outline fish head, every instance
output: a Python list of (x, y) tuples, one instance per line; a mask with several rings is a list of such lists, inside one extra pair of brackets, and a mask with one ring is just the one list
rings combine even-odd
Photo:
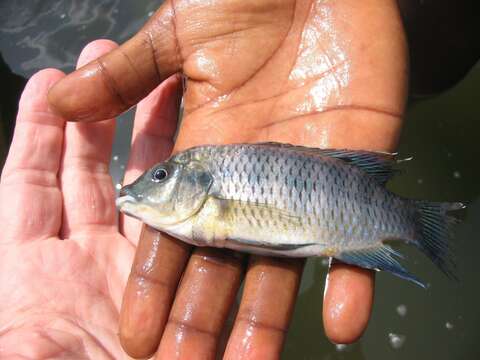
[(194, 216), (201, 208), (207, 199), (209, 191), (213, 181), (211, 174), (199, 161), (190, 161), (182, 163), (170, 160), (156, 165), (149, 169), (131, 184), (123, 187), (120, 191), (120, 196), (115, 203), (121, 212), (134, 217), (155, 228), (162, 230), (168, 226), (180, 223)]

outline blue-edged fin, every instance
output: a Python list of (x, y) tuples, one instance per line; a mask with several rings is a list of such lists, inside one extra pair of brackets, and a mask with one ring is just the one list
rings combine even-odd
[(427, 288), (425, 284), (413, 275), (406, 271), (396, 258), (402, 258), (402, 255), (387, 245), (378, 245), (380, 246), (370, 248), (346, 251), (344, 251), (333, 257), (348, 264), (379, 271), (387, 271), (401, 278), (412, 282), (424, 288)]
[(414, 244), (422, 251), (449, 277), (458, 281), (458, 279), (455, 273), (456, 265), (454, 259), (452, 246), (449, 241), (452, 231), (453, 225), (459, 221), (448, 214), (448, 212), (465, 208), (464, 204), (458, 202), (454, 203), (419, 201), (414, 201), (418, 214), (418, 220), (419, 236)]
[(384, 184), (399, 171), (391, 167), (398, 162), (396, 159), (396, 153), (366, 151), (341, 149), (324, 149), (307, 147), (273, 142), (257, 144), (266, 146), (277, 147), (294, 151), (302, 152), (307, 154), (337, 158), (361, 169), (370, 175), (381, 184)]

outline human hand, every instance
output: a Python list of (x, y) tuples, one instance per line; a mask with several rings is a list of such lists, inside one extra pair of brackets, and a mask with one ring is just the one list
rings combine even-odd
[[(395, 2), (382, 0), (322, 2), (303, 1), (291, 2), (262, 1), (253, 3), (222, 0), (214, 4), (183, 1), (165, 3), (140, 32), (120, 48), (69, 76), (52, 89), (49, 98), (58, 111), (73, 120), (93, 121), (118, 114), (145, 96), (160, 82), (175, 72), (183, 72), (188, 79), (184, 102), (185, 112), (174, 151), (200, 144), (243, 142), (276, 141), (312, 146), (392, 151), (397, 143), (406, 96), (407, 78), (406, 43)], [(138, 244), (137, 254), (125, 294), (120, 325), (122, 344), (130, 355), (146, 356), (158, 349), (158, 358), (185, 357), (211, 358), (217, 350), (220, 334), (243, 275), (244, 265), (240, 255), (216, 249), (196, 248), (190, 257), (189, 247), (148, 229)], [(283, 260), (254, 256), (249, 259), (241, 304), (225, 350), (225, 358), (259, 357), (276, 358), (280, 352), (292, 312), (303, 264), (301, 260)], [(323, 307), (324, 324), (327, 336), (334, 342), (345, 343), (356, 341), (367, 325), (373, 298), (373, 274), (368, 271), (335, 263), (330, 269)], [(155, 123), (152, 119), (134, 130), (133, 149), (144, 156), (144, 165), (126, 174), (127, 184), (147, 166), (157, 162), (173, 139), (175, 124), (160, 118)], [(126, 218), (122, 229), (128, 238), (135, 239), (140, 232), (138, 223)]]
[[(84, 124), (65, 123), (64, 119), (53, 113), (47, 103), (47, 93), (50, 87), (65, 75), (54, 69), (46, 69), (31, 78), (21, 98), (14, 137), (0, 182), (0, 301), (0, 359), (28, 358), (33, 359), (62, 358), (121, 359), (126, 357), (118, 338), (119, 311), (123, 292), (135, 250), (132, 239), (125, 238), (118, 230), (114, 201), (115, 194), (109, 172), (110, 156), (115, 124), (113, 120)], [(165, 82), (149, 98), (160, 106), (156, 115), (168, 120), (178, 107), (179, 91), (178, 81), (173, 79)], [(83, 64), (113, 49), (116, 45), (109, 41), (102, 40), (91, 44), (85, 48), (78, 62)], [(139, 105), (137, 115), (140, 120), (148, 116), (149, 106)], [(130, 167), (144, 166), (132, 159)], [(132, 157), (142, 158), (133, 151)]]

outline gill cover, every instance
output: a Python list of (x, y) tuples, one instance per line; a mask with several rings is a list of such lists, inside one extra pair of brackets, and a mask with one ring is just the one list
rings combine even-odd
[(213, 179), (210, 173), (197, 161), (191, 161), (183, 164), (179, 182), (176, 191), (174, 205), (174, 210), (178, 217), (185, 220), (196, 214), (204, 204), (207, 199), (209, 191), (213, 182)]

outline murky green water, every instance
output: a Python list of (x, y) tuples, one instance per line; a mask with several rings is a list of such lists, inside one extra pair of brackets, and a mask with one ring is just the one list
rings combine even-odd
[[(458, 227), (455, 238), (459, 263), (460, 283), (450, 282), (423, 256), (411, 249), (403, 249), (410, 259), (408, 267), (432, 285), (429, 290), (424, 290), (390, 275), (381, 273), (377, 277), (376, 299), (372, 319), (365, 335), (359, 343), (346, 347), (333, 345), (327, 341), (323, 332), (321, 314), (324, 280), (327, 267), (320, 260), (308, 261), (292, 325), (284, 352), (283, 359), (469, 359), (480, 359), (480, 346), (477, 342), (480, 313), (478, 307), (480, 296), (475, 263), (480, 249), (480, 171), (479, 162), (480, 108), (479, 104), (480, 84), (480, 66), (477, 65), (463, 81), (454, 88), (438, 97), (410, 104), (399, 151), (401, 156), (414, 156), (414, 160), (403, 164), (405, 172), (389, 184), (391, 188), (402, 195), (433, 200), (462, 200), (470, 204), (464, 214), (465, 221)], [(142, 0), (132, 1), (111, 0), (65, 1), (53, 0), (23, 1), (3, 0), (0, 4), (0, 52), (9, 68), (17, 74), (28, 77), (41, 68), (54, 66), (70, 72), (81, 48), (92, 39), (106, 37), (120, 42), (126, 40), (145, 20), (161, 1)], [(126, 114), (119, 120), (111, 170), (116, 182), (120, 180), (127, 155), (132, 114)]]

